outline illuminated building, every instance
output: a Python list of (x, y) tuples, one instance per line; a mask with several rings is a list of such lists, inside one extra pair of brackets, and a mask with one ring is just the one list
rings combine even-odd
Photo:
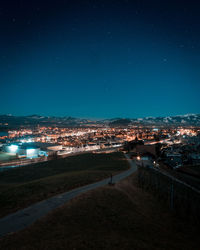
[(4, 145), (3, 150), (5, 152), (12, 154), (18, 155), (19, 157), (34, 158), (38, 157), (40, 152), (40, 148), (38, 146), (28, 143), (23, 144), (21, 143), (12, 143), (14, 144), (10, 144)]

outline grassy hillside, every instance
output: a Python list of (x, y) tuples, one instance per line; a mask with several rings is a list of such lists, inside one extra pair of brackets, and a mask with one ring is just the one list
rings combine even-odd
[(173, 217), (168, 210), (160, 205), (154, 197), (138, 188), (135, 184), (133, 176), (112, 187), (106, 187), (95, 190), (82, 195), (72, 200), (64, 206), (58, 209), (33, 225), (27, 229), (12, 235), (8, 236), (0, 241), (0, 249), (22, 249), (31, 250), (35, 249), (40, 250), (69, 249), (149, 249), (159, 249), (180, 250), (199, 249), (199, 243), (194, 230), (183, 222)]
[(11, 154), (3, 152), (0, 152), (0, 163), (9, 161), (17, 159), (16, 155), (15, 154)]
[(35, 165), (17, 168), (0, 173), (0, 215), (1, 217), (12, 212), (25, 207), (33, 203), (47, 198), (54, 195), (67, 191), (76, 187), (82, 186), (99, 180), (110, 176), (111, 173), (115, 174), (121, 171), (128, 169), (128, 164), (122, 153), (113, 153), (109, 154), (84, 154), (65, 158), (47, 162), (39, 163)]

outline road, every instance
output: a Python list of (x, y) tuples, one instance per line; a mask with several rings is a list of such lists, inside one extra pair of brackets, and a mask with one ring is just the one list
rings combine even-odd
[[(72, 190), (55, 196), (43, 201), (39, 202), (28, 207), (22, 210), (20, 210), (1, 219), (0, 220), (0, 237), (4, 236), (7, 234), (21, 230), (27, 227), (33, 223), (37, 220), (56, 208), (64, 204), (68, 201), (77, 196), (90, 190), (107, 185), (110, 181), (110, 178), (81, 187)], [(137, 167), (135, 163), (126, 155), (125, 156), (128, 161), (130, 165), (129, 169), (112, 177), (113, 182), (115, 183), (127, 177), (136, 171)]]

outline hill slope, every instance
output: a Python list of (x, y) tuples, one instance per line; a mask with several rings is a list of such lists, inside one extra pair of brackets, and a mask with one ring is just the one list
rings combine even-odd
[(183, 222), (177, 219), (169, 212), (167, 208), (162, 207), (151, 195), (144, 192), (135, 186), (133, 177), (131, 177), (113, 187), (107, 187), (98, 189), (78, 197), (38, 222), (28, 229), (13, 235), (8, 236), (0, 241), (0, 249), (24, 249), (28, 250), (39, 249), (46, 249), (50, 250), (59, 249), (140, 249), (171, 249), (175, 250), (198, 249), (199, 245), (199, 241), (192, 229)]

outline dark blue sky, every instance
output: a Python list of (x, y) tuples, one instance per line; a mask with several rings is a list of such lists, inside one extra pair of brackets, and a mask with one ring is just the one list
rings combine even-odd
[(0, 0), (0, 29), (1, 33), (0, 42), (0, 114), (10, 113), (16, 115), (38, 114), (47, 115), (99, 118), (118, 117), (134, 117), (174, 115), (188, 113), (200, 113), (200, 14), (200, 6), (197, 1), (157, 1), (109, 0), (105, 1), (97, 0), (86, 0), (28, 1), (24, 0), (18, 1)]

